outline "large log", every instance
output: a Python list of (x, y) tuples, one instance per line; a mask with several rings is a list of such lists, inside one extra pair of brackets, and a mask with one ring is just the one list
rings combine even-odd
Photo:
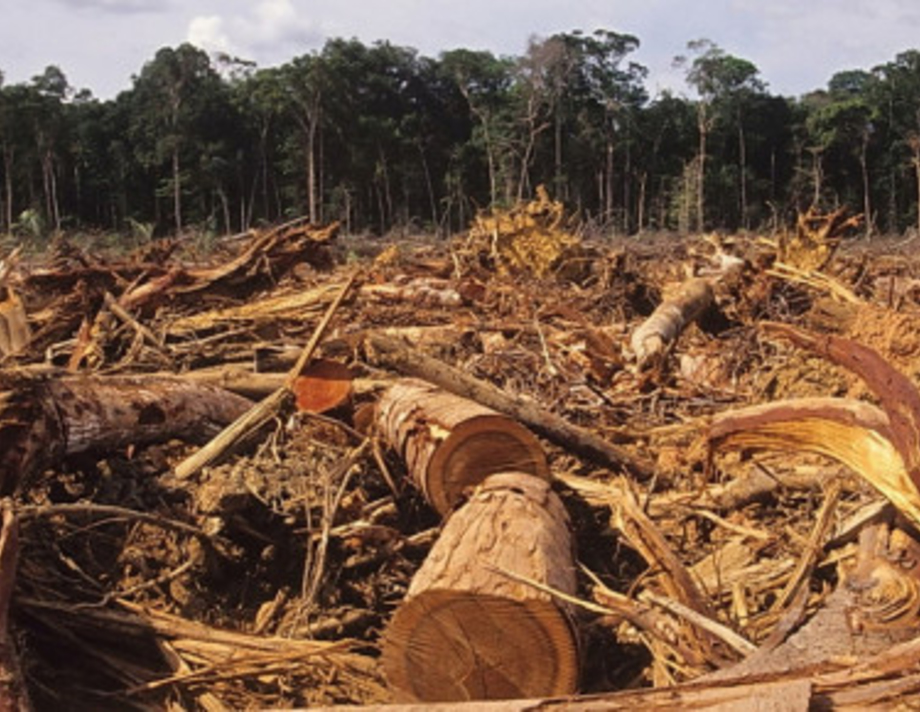
[[(369, 361), (393, 369), (405, 375), (423, 379), (457, 395), (468, 398), (520, 421), (534, 432), (570, 451), (610, 468), (625, 468), (641, 479), (651, 478), (654, 467), (642, 455), (633, 455), (625, 449), (587, 429), (575, 425), (529, 399), (503, 391), (491, 383), (476, 378), (408, 346), (405, 342), (377, 333), (368, 333), (365, 340)], [(619, 436), (611, 432), (607, 437), (614, 439)]]
[(378, 405), (378, 423), (384, 436), (403, 458), (416, 485), (439, 513), (445, 514), (470, 490), (492, 473), (513, 471), (524, 472), (545, 479), (550, 477), (546, 457), (538, 440), (526, 427), (507, 417), (473, 401), (451, 394), (421, 380), (406, 379), (396, 383), (385, 392)]
[(573, 694), (576, 690), (579, 669), (577, 640), (569, 610), (545, 592), (524, 581), (533, 581), (570, 595), (575, 593), (573, 554), (567, 512), (546, 481), (521, 472), (492, 475), (477, 490), (474, 496), (449, 518), (440, 537), (413, 580), (406, 597), (390, 623), (384, 636), (382, 664), (397, 702), (478, 700)]
[(175, 437), (204, 440), (252, 406), (249, 400), (215, 387), (196, 384), (175, 376), (92, 376), (58, 377), (37, 376), (24, 372), (0, 371), (0, 494), (6, 495), (27, 484), (30, 477), (56, 464), (67, 455), (94, 450), (109, 450), (127, 445), (147, 443)]

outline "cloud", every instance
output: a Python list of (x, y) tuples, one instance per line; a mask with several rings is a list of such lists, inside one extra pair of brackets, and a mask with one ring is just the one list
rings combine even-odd
[(187, 40), (192, 44), (209, 52), (222, 52), (231, 53), (232, 47), (229, 39), (225, 33), (223, 19), (218, 15), (194, 17), (190, 22), (187, 34)]
[(225, 16), (211, 15), (194, 17), (189, 24), (187, 32), (188, 41), (208, 51), (219, 51), (254, 59), (260, 63), (282, 61), (320, 45), (324, 39), (324, 34), (317, 23), (309, 19), (297, 9), (291, 0), (260, 0), (245, 12)]
[(159, 13), (169, 10), (170, 3), (162, 0), (55, 0), (58, 4), (79, 9), (99, 10), (104, 12), (118, 14)]

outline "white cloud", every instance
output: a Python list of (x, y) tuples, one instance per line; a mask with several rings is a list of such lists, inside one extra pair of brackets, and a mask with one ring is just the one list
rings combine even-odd
[(189, 42), (209, 51), (219, 51), (254, 59), (261, 63), (286, 60), (322, 44), (324, 35), (319, 26), (296, 7), (291, 0), (260, 0), (255, 5), (237, 14), (198, 16), (192, 19), (188, 27), (187, 36)]
[(80, 9), (94, 9), (112, 13), (127, 14), (150, 12), (164, 12), (169, 9), (169, 3), (161, 0), (56, 0), (59, 4), (76, 7)]
[(212, 15), (208, 16), (199, 16), (192, 19), (188, 27), (187, 38), (188, 42), (208, 52), (225, 52), (230, 53), (232, 49), (230, 41), (223, 29), (223, 19), (219, 16)]

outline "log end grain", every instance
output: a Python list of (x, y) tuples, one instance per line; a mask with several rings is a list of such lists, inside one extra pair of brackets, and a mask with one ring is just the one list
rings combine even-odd
[(487, 478), (471, 498), (451, 515), (423, 566), (416, 573), (405, 600), (388, 625), (383, 642), (382, 664), (389, 684), (397, 700), (426, 702), (540, 697), (575, 693), (579, 668), (578, 641), (569, 607), (529, 581), (572, 596), (576, 590), (569, 520), (564, 507), (547, 482), (526, 473), (502, 473)]
[(475, 487), (491, 475), (506, 472), (521, 472), (549, 481), (550, 474), (545, 454), (537, 438), (525, 427), (504, 415), (476, 415), (457, 424), (435, 450), (424, 474), (422, 489), (428, 500), (441, 514), (445, 514)]
[(398, 611), (389, 627), (383, 658), (383, 665), (396, 702), (448, 702), (472, 700), (528, 698), (571, 694), (577, 689), (578, 659), (576, 642), (568, 619), (550, 600), (519, 601), (481, 593), (462, 593), (450, 590), (430, 590), (414, 598)]
[(550, 476), (545, 454), (536, 436), (520, 423), (475, 402), (446, 392), (428, 383), (415, 379), (406, 379), (393, 385), (382, 397), (377, 412), (380, 429), (387, 440), (403, 457), (416, 485), (423, 493), (430, 504), (444, 516), (473, 488), (494, 473), (513, 471), (523, 472), (548, 481)]
[(292, 386), (296, 399), (296, 406), (299, 411), (314, 413), (324, 413), (345, 403), (351, 397), (353, 388), (353, 373), (346, 365), (330, 359), (317, 359), (310, 363), (299, 376), (294, 379)]

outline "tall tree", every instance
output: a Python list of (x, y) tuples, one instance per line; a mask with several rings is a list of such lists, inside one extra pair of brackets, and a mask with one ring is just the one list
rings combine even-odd
[(676, 57), (675, 64), (686, 67), (686, 81), (697, 91), (697, 118), (699, 139), (697, 157), (697, 230), (705, 229), (706, 203), (705, 195), (707, 152), (707, 141), (720, 111), (735, 121), (738, 141), (739, 181), (740, 205), (743, 223), (747, 212), (747, 180), (746, 143), (744, 129), (743, 110), (747, 99), (764, 91), (766, 85), (759, 79), (757, 67), (747, 60), (727, 54), (708, 38), (688, 42), (688, 49), (695, 55), (689, 63), (686, 57)]
[(166, 181), (167, 192), (171, 194), (173, 218), (176, 231), (181, 233), (183, 226), (183, 188), (186, 176), (183, 172), (183, 156), (186, 151), (194, 151), (196, 131), (201, 129), (200, 119), (202, 108), (221, 87), (220, 77), (213, 68), (206, 53), (188, 44), (184, 44), (176, 48), (164, 48), (158, 51), (154, 59), (146, 64), (134, 82), (133, 95), (135, 107), (133, 135), (142, 163), (155, 171), (167, 164), (170, 178)]
[(498, 58), (490, 52), (459, 49), (442, 54), (440, 60), (443, 67), (454, 79), (459, 90), (466, 100), (471, 114), (476, 119), (478, 132), (485, 153), (488, 170), (490, 204), (497, 204), (499, 199), (499, 180), (503, 167), (507, 177), (507, 149), (509, 142), (510, 127), (506, 109), (506, 97), (513, 80), (512, 73), (512, 60), (505, 58)]

